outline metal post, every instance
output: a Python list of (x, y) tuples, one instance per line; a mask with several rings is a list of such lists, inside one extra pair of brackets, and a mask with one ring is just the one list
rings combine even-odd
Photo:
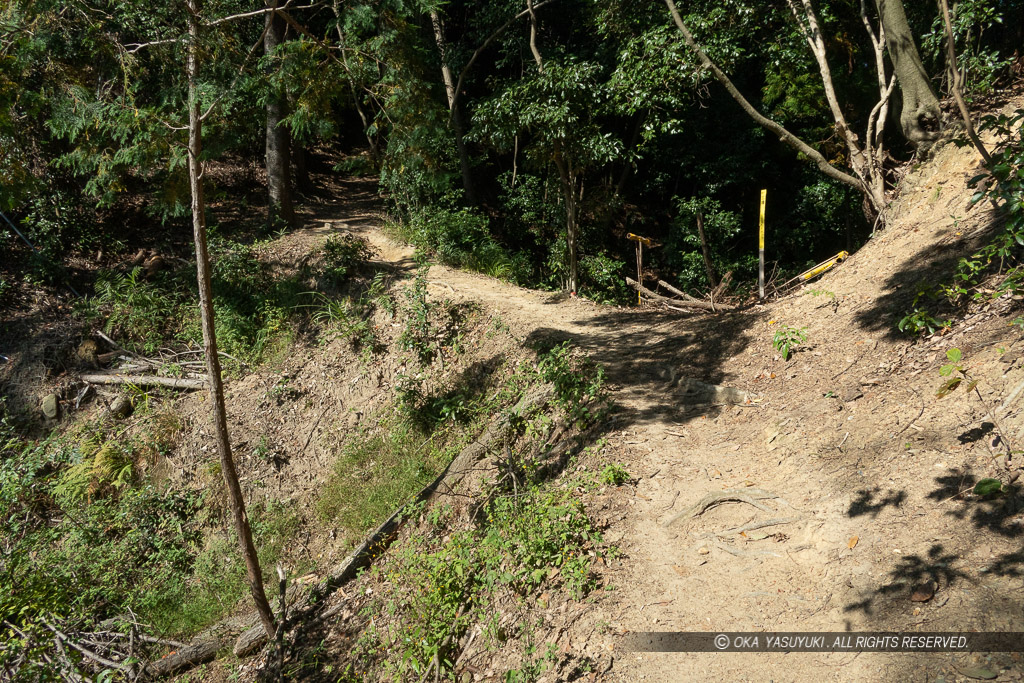
[(760, 197), (759, 237), (759, 290), (760, 298), (764, 299), (765, 293), (764, 272), (765, 258), (764, 260), (765, 236), (765, 221), (766, 189), (762, 189)]

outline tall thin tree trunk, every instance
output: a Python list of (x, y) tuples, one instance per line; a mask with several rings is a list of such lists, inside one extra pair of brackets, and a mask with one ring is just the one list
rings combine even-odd
[(947, 0), (938, 0), (942, 13), (946, 37), (948, 66), (951, 73), (951, 90), (964, 122), (968, 136), (987, 164), (993, 160), (978, 136), (973, 125), (967, 106), (962, 94), (961, 83), (961, 76), (956, 63), (955, 43)]
[(447, 57), (447, 52), (442, 23), (439, 15), (436, 10), (432, 10), (430, 14), (437, 46), (441, 60), (442, 79), (445, 87), (462, 179), (466, 199), (469, 204), (473, 205), (477, 203), (470, 162), (464, 139), (464, 126), (461, 115), (461, 108), (457, 100), (455, 84)]
[[(269, 205), (268, 206), (268, 224), (272, 227), (281, 220), (290, 228), (296, 223), (290, 187), (290, 137), (288, 129), (280, 124), (286, 113), (287, 105), (285, 96), (278, 88), (271, 86), (266, 105), (266, 163)], [(284, 21), (273, 12), (268, 12), (265, 19), (266, 27), (264, 34), (264, 52), (267, 57), (271, 57), (275, 52), (282, 39)], [(269, 0), (267, 7), (277, 8), (277, 0)]]
[[(639, 142), (640, 135), (648, 113), (645, 109), (638, 114), (629, 143), (626, 151), (631, 152), (635, 150)], [(625, 163), (614, 189), (614, 196), (619, 197), (622, 193), (627, 181), (632, 173), (633, 169), (633, 163), (628, 160)]]
[(309, 172), (309, 151), (302, 145), (296, 145), (293, 140), (290, 150), (291, 154), (292, 168), (294, 173), (296, 188), (299, 193), (308, 193), (312, 188), (312, 184)]
[(205, 217), (205, 202), (202, 183), (203, 168), (200, 159), (202, 151), (202, 122), (198, 92), (199, 48), (199, 0), (186, 0), (189, 39), (186, 64), (188, 85), (189, 130), (188, 163), (191, 193), (191, 205), (196, 255), (201, 317), (215, 437), (223, 476), (229, 495), (235, 528), (245, 562), (250, 589), (263, 626), (269, 638), (274, 638), (275, 621), (264, 590), (261, 571), (246, 512), (244, 500), (233, 461), (227, 424), (224, 394), (217, 346)]
[(570, 166), (566, 162), (561, 153), (560, 145), (556, 145), (555, 156), (555, 163), (560, 176), (566, 210), (566, 240), (569, 264), (569, 272), (567, 290), (575, 294), (579, 291), (578, 221), (577, 202), (575, 191), (575, 177)]
[(702, 250), (702, 255), (710, 287), (713, 291), (718, 285), (716, 274), (711, 260), (709, 247), (704, 226), (704, 220), (703, 213), (698, 211), (696, 215), (696, 222)]
[(730, 95), (751, 118), (764, 128), (778, 136), (782, 142), (802, 154), (824, 174), (856, 189), (865, 195), (865, 214), (873, 219), (879, 215), (886, 205), (881, 182), (874, 182), (861, 176), (862, 162), (854, 168), (854, 175), (846, 173), (831, 165), (821, 153), (799, 138), (775, 121), (763, 115), (743, 96), (724, 72), (710, 58), (696, 41), (683, 21), (674, 0), (664, 0), (675, 23), (688, 47), (696, 54), (703, 66), (709, 70)]

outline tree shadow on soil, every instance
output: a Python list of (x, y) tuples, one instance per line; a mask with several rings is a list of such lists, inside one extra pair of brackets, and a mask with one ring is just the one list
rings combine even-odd
[(857, 498), (850, 505), (847, 511), (847, 516), (853, 518), (869, 515), (874, 519), (885, 507), (899, 507), (905, 502), (907, 495), (905, 491), (894, 491), (890, 489), (885, 495), (881, 497), (881, 490), (877, 487), (859, 490)]
[(994, 238), (1004, 226), (1003, 220), (990, 214), (985, 227), (959, 237), (956, 224), (950, 219), (937, 229), (935, 223), (919, 226), (919, 230), (936, 230), (937, 239), (914, 253), (906, 256), (898, 269), (886, 279), (881, 292), (868, 306), (858, 311), (853, 319), (863, 329), (881, 332), (889, 339), (898, 339), (902, 334), (897, 327), (901, 320), (914, 312), (916, 306), (937, 323), (960, 314), (971, 299), (965, 296), (959, 306), (951, 305), (938, 290), (939, 285), (953, 284), (956, 271), (961, 258), (968, 257)]
[(534, 346), (568, 341), (587, 352), (589, 357), (604, 368), (608, 379), (615, 389), (628, 389), (636, 399), (636, 408), (618, 412), (618, 418), (632, 424), (665, 420), (683, 422), (705, 415), (711, 416), (721, 413), (724, 406), (716, 404), (688, 405), (684, 399), (680, 380), (689, 378), (716, 385), (736, 384), (738, 377), (726, 369), (726, 362), (746, 349), (751, 341), (750, 328), (757, 316), (751, 312), (733, 312), (710, 316), (683, 316), (657, 311), (636, 312), (627, 310), (611, 312), (585, 320), (574, 321), (575, 325), (589, 327), (588, 332), (574, 333), (552, 328), (538, 328), (527, 337), (526, 344)]
[[(574, 321), (577, 327), (586, 326), (586, 332), (571, 334), (550, 327), (536, 330), (525, 339), (525, 345), (540, 352), (564, 341), (586, 352), (589, 358), (604, 368), (609, 385), (618, 390), (630, 390), (633, 408), (619, 410), (615, 419), (597, 421), (587, 430), (574, 436), (556, 429), (540, 447), (534, 476), (553, 477), (576, 455), (599, 440), (613, 426), (620, 428), (626, 424), (667, 419), (681, 422), (722, 411), (721, 405), (687, 406), (673, 390), (681, 378), (687, 377), (713, 384), (727, 384), (736, 380), (724, 364), (750, 344), (749, 329), (755, 317), (752, 313), (739, 312), (716, 316), (680, 316), (659, 312), (613, 311), (592, 320)], [(360, 658), (357, 640), (368, 624), (367, 617), (359, 612), (366, 597), (354, 594), (343, 599), (345, 618), (336, 621), (310, 615), (297, 624), (285, 668), (306, 681), (337, 680), (338, 672), (326, 676), (324, 664), (353, 667)], [(499, 356), (471, 365), (435, 394), (425, 398), (422, 406), (429, 421), (452, 412), (452, 407), (478, 396), (488, 374), (501, 364)], [(457, 653), (460, 634), (455, 634), (452, 643)], [(273, 674), (268, 668), (262, 680), (273, 680)]]
[[(904, 553), (880, 585), (858, 600), (844, 606), (845, 613), (860, 612), (878, 619), (879, 623), (889, 624), (903, 616), (911, 602), (929, 603), (934, 593), (946, 590), (962, 581), (974, 584), (983, 576), (1018, 578), (1024, 575), (1024, 549), (1000, 554), (981, 567), (966, 562), (963, 550), (948, 551), (941, 543), (933, 543), (926, 554)], [(1005, 539), (1017, 539), (1024, 536), (1024, 529), (1019, 518), (1021, 502), (1021, 487), (1014, 484), (1005, 488), (1003, 494), (992, 499), (971, 494), (979, 479), (968, 470), (956, 471), (935, 478), (936, 487), (926, 497), (942, 506), (955, 501), (957, 506), (945, 513), (971, 527), (961, 530), (977, 544), (984, 541), (987, 534), (995, 534)], [(885, 505), (900, 504), (905, 498), (905, 492), (889, 492), (885, 497), (875, 501), (878, 489), (861, 491), (848, 510), (848, 516), (855, 517), (865, 514), (876, 515)], [(1019, 613), (1007, 613), (1007, 617), (1019, 619)]]

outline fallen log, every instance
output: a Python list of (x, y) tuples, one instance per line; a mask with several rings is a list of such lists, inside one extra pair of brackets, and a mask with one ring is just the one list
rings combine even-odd
[(690, 295), (662, 280), (658, 280), (658, 285), (662, 287), (686, 301), (701, 301)]
[[(420, 490), (416, 496), (399, 507), (358, 546), (326, 577), (318, 583), (293, 611), (294, 621), (303, 621), (311, 605), (314, 610), (327, 596), (358, 575), (359, 570), (369, 566), (388, 549), (406, 518), (403, 513), (410, 504), (428, 501), (440, 490), (451, 492), (495, 444), (502, 442), (514, 427), (515, 418), (520, 418), (535, 408), (542, 405), (552, 397), (553, 386), (545, 385), (539, 389), (523, 397), (518, 403), (490, 425), (486, 431), (474, 442), (466, 446), (432, 482)], [(233, 650), (237, 657), (248, 656), (269, 641), (263, 626), (253, 626), (241, 634), (236, 640)]]
[[(679, 306), (694, 308), (699, 308), (705, 310), (715, 310), (709, 302), (705, 302), (698, 300), (684, 300), (674, 299), (660, 295), (645, 287), (630, 277), (626, 277), (627, 284), (635, 289), (641, 294), (658, 303), (668, 307)], [(679, 310), (677, 307), (672, 310)]]
[(180, 378), (145, 375), (101, 374), (84, 374), (80, 378), (87, 383), (98, 384), (118, 385), (129, 384), (140, 386), (157, 386), (185, 390), (195, 390), (207, 388), (207, 383), (205, 379)]
[(214, 657), (222, 645), (217, 639), (203, 642), (180, 649), (158, 660), (148, 663), (145, 668), (145, 673), (151, 676), (156, 677), (168, 675), (193, 667)]

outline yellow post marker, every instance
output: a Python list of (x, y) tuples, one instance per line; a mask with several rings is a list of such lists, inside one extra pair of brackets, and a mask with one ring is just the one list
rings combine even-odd
[(764, 274), (764, 259), (765, 237), (765, 223), (766, 189), (762, 189), (760, 197), (759, 239), (759, 290), (760, 298), (763, 299), (765, 295)]
[[(638, 286), (642, 286), (643, 282), (642, 273), (642, 251), (643, 245), (651, 246), (651, 240), (647, 238), (631, 233), (628, 233), (626, 237), (629, 240), (636, 242), (638, 275), (637, 280)], [(638, 305), (642, 304), (642, 297), (638, 288)]]

